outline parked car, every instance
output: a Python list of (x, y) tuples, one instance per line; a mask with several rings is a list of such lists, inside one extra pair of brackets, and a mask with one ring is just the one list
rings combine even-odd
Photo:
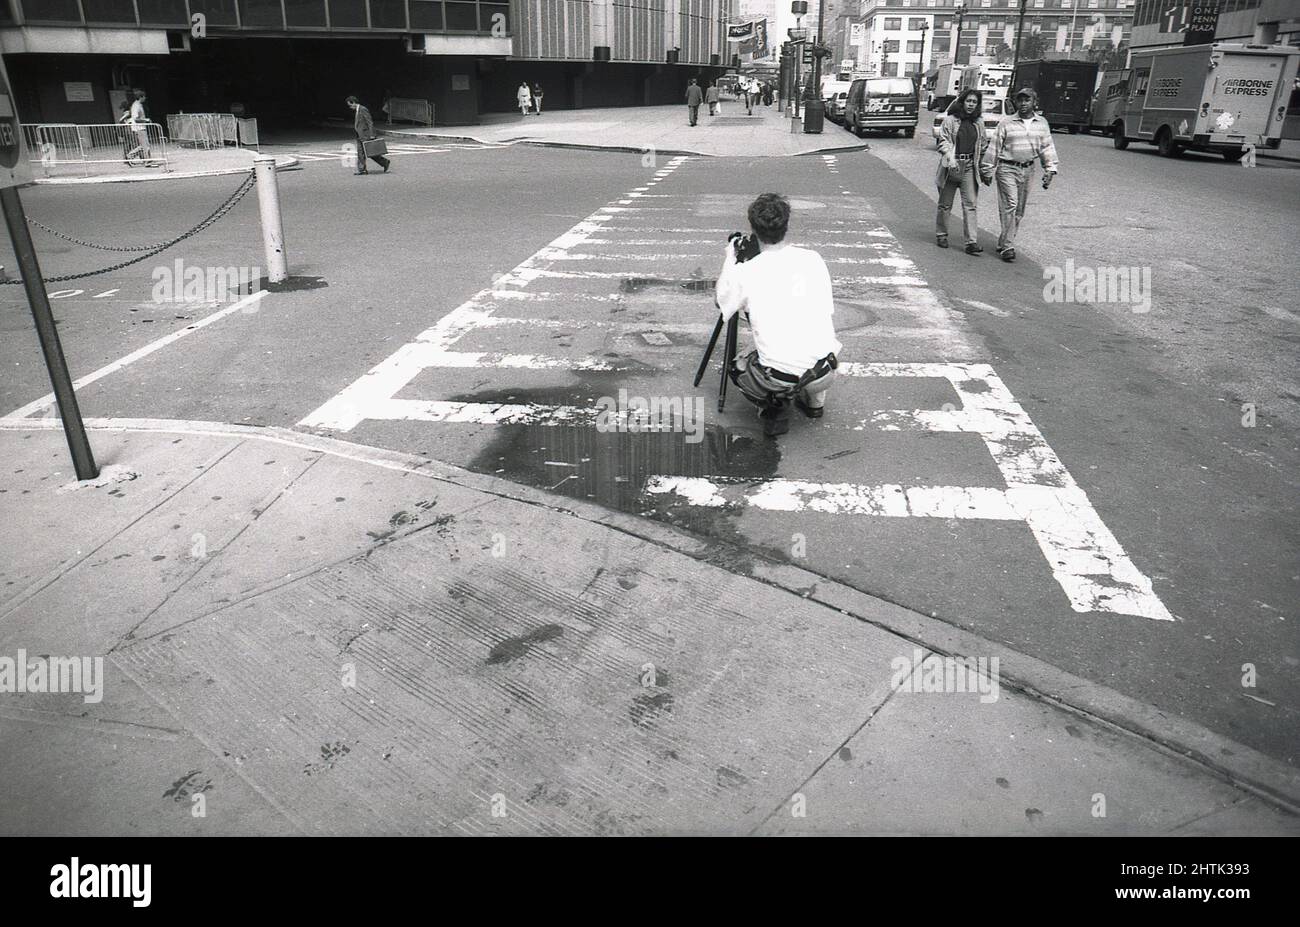
[(868, 130), (900, 131), (908, 137), (913, 137), (918, 121), (918, 96), (915, 83), (909, 78), (861, 78), (852, 82), (845, 104), (845, 127), (860, 137)]
[(844, 120), (847, 92), (843, 91), (834, 94), (826, 100), (825, 115), (829, 120), (838, 124), (842, 124)]

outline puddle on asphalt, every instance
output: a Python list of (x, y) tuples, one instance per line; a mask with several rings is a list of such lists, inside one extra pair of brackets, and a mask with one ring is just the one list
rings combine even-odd
[(691, 279), (687, 280), (643, 277), (628, 277), (621, 280), (619, 288), (621, 293), (633, 293), (642, 291), (650, 287), (679, 287), (688, 291), (713, 291), (716, 286), (716, 279)]
[[(468, 464), (468, 468), (567, 496), (591, 501), (612, 509), (648, 517), (721, 539), (740, 540), (731, 521), (736, 513), (725, 507), (709, 508), (687, 505), (673, 496), (648, 496), (641, 491), (650, 476), (729, 477), (759, 481), (775, 477), (781, 456), (779, 442), (763, 438), (755, 416), (753, 428), (728, 427), (715, 423), (689, 422), (689, 431), (600, 432), (593, 425), (499, 425), (491, 442)], [(547, 389), (511, 389), (457, 396), (451, 401), (531, 403), (595, 408), (599, 395), (618, 395), (618, 385), (597, 392), (592, 383), (606, 378), (588, 376), (583, 386)], [(714, 414), (714, 397), (705, 396), (706, 415)], [(749, 408), (740, 396), (731, 396), (728, 401)]]

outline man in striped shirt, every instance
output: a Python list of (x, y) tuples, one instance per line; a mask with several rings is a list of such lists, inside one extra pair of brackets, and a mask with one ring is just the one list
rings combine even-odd
[(1015, 260), (1014, 242), (1019, 226), (1025, 214), (1034, 161), (1039, 161), (1045, 171), (1042, 184), (1046, 191), (1057, 172), (1058, 161), (1048, 122), (1035, 112), (1037, 96), (1034, 90), (1026, 87), (1015, 94), (1016, 113), (1004, 117), (999, 123), (992, 142), (987, 148), (981, 164), (981, 178), (985, 184), (996, 182), (999, 205), (1001, 232), (998, 242), (999, 257), (1008, 262)]

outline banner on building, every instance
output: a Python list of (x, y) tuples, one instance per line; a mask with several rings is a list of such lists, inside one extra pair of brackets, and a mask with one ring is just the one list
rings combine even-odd
[(753, 39), (755, 25), (753, 21), (745, 23), (728, 25), (727, 40), (730, 42), (745, 42)]
[(864, 34), (864, 23), (859, 22), (855, 22), (850, 25), (850, 45), (859, 46), (863, 44)]
[(1189, 2), (1173, 3), (1164, 11), (1160, 21), (1160, 32), (1167, 34), (1184, 34), (1184, 45), (1211, 43), (1214, 39), (1220, 8), (1220, 0), (1208, 0), (1201, 2)]
[(755, 24), (753, 47), (753, 59), (764, 58), (768, 57), (767, 19), (757, 20)]
[(1212, 0), (1212, 2), (1195, 3), (1190, 7), (1186, 31), (1184, 37), (1184, 45), (1193, 45), (1213, 43), (1217, 29), (1220, 7), (1218, 0)]

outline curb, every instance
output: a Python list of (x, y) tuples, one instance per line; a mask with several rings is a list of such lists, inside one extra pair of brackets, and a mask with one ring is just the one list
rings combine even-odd
[[(1210, 776), (1246, 792), (1289, 814), (1300, 815), (1300, 771), (1187, 719), (1171, 715), (1155, 707), (950, 624), (795, 565), (771, 559), (760, 550), (745, 549), (756, 564), (752, 573), (739, 573), (895, 635), (942, 656), (960, 656), (986, 652), (991, 644), (999, 649), (1002, 684), (1030, 698), (1076, 714), (1104, 728), (1136, 738), (1146, 747), (1194, 764)], [(558, 496), (494, 476), (475, 473), (432, 459), (348, 442), (332, 437), (280, 427), (149, 419), (85, 419), (88, 430), (182, 433), (261, 439), (428, 478), (598, 524), (734, 573), (730, 558), (717, 556), (717, 546), (733, 546), (729, 542), (698, 537), (675, 527), (607, 509), (585, 501)], [(0, 431), (60, 430), (60, 420), (0, 419)]]
[[(111, 175), (102, 177), (76, 178), (39, 178), (34, 180), (34, 184), (55, 186), (167, 181), (240, 174), (246, 174), (252, 170), (251, 163), (248, 167), (232, 168), (207, 171), (169, 172), (158, 174)], [(286, 156), (282, 163), (277, 157), (276, 172), (301, 169), (301, 161), (291, 156)]]
[[(425, 140), (459, 141), (487, 145), (521, 145), (533, 147), (630, 153), (643, 154), (648, 150), (646, 146), (603, 145), (527, 139), (515, 139), (508, 141), (494, 141), (465, 136), (435, 135), (396, 130), (387, 130), (384, 135), (394, 135)], [(743, 155), (747, 157), (794, 157), (836, 152), (845, 152), (869, 150), (869, 145), (864, 142), (843, 146), (833, 146), (777, 155)], [(732, 157), (684, 149), (667, 149), (655, 147), (655, 153), (667, 156), (716, 157)]]

